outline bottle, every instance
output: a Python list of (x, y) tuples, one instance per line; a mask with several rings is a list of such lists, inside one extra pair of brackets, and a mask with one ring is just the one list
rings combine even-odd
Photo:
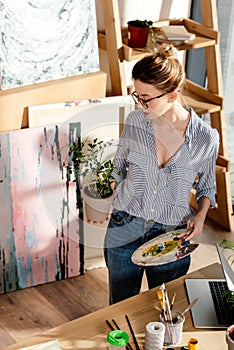
[(126, 344), (128, 343), (129, 339), (129, 337), (127, 333), (121, 330), (114, 330), (110, 332), (109, 332), (107, 336), (107, 341), (109, 344), (109, 350), (122, 350), (126, 349)]

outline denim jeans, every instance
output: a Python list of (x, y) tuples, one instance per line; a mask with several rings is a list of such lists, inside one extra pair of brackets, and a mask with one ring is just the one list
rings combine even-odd
[(136, 249), (146, 242), (164, 233), (172, 230), (186, 227), (186, 225), (174, 227), (165, 225), (152, 221), (147, 221), (142, 218), (136, 217), (122, 211), (118, 211), (114, 209), (111, 216), (107, 229), (104, 242), (104, 251), (105, 261), (108, 268), (109, 278), (109, 294), (110, 304), (118, 302), (139, 293), (141, 286), (143, 274), (145, 270), (149, 289), (150, 289), (175, 279), (186, 274), (190, 265), (190, 255), (184, 258), (170, 263), (153, 266), (140, 266), (135, 264), (131, 261), (131, 257)]

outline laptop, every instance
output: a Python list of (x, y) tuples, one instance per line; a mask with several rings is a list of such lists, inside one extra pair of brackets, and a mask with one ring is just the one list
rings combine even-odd
[(234, 323), (234, 308), (228, 308), (222, 295), (225, 289), (234, 292), (234, 272), (231, 267), (218, 244), (216, 242), (216, 246), (223, 271), (225, 279), (185, 279), (185, 285), (189, 301), (190, 302), (199, 296), (198, 300), (191, 310), (194, 327), (199, 328), (225, 328)]

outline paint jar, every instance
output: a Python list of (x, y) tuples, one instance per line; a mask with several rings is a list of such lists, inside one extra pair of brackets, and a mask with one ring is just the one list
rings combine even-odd
[(182, 336), (183, 326), (185, 318), (179, 311), (173, 310), (171, 311), (172, 317), (172, 319), (178, 319), (175, 323), (166, 321), (162, 315), (160, 315), (160, 319), (162, 323), (163, 323), (165, 327), (164, 346), (173, 346), (177, 345), (181, 342)]
[(190, 338), (188, 342), (188, 344), (189, 350), (197, 350), (198, 348), (198, 339), (194, 338)]
[(129, 337), (127, 333), (121, 330), (114, 330), (110, 332), (109, 332), (107, 336), (108, 348), (110, 350), (119, 350), (126, 349), (126, 344), (128, 343), (129, 339)]

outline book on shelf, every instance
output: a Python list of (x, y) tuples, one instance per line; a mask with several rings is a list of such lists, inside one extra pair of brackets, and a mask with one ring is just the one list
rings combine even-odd
[(187, 41), (195, 39), (195, 34), (188, 32), (185, 26), (183, 25), (171, 25), (167, 26), (162, 26), (161, 29), (164, 36), (166, 40), (175, 41)]

